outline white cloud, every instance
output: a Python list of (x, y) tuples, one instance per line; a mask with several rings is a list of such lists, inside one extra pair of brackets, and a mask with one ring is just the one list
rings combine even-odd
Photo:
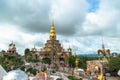
[(16, 44), (17, 50), (20, 54), (23, 54), (25, 49), (26, 48), (30, 48), (30, 49), (34, 47), (35, 44), (37, 48), (38, 46), (39, 48), (40, 50), (40, 44), (39, 47), (37, 43), (36, 45), (36, 42), (43, 42), (44, 43), (47, 38), (48, 40), (47, 36), (48, 38), (48, 34), (41, 34), (43, 33), (37, 34), (33, 34), (25, 33), (20, 30), (14, 27), (18, 27), (17, 26), (10, 24), (0, 24), (0, 31), (1, 29), (0, 34), (0, 39), (1, 37), (0, 46), (0, 50), (7, 50), (8, 49), (8, 45), (12, 42), (12, 39), (15, 44)]
[[(6, 6), (2, 6), (1, 8), (0, 6), (0, 31), (0, 40), (1, 38), (0, 45), (0, 50), (4, 49), (7, 50), (8, 46), (8, 45), (12, 40), (16, 43), (17, 49), (20, 54), (23, 54), (25, 48), (29, 48), (31, 49), (34, 45), (35, 44), (38, 49), (39, 49), (44, 46), (44, 44), (49, 37), (48, 33), (52, 15), (54, 16), (55, 24), (57, 35), (58, 38), (63, 45), (66, 50), (69, 46), (72, 47), (74, 52), (81, 53), (87, 53), (92, 51), (95, 52), (100, 48), (101, 48), (101, 36), (103, 36), (105, 43), (106, 48), (110, 48), (113, 51), (119, 51), (119, 47), (120, 33), (120, 18), (119, 20), (120, 8), (119, 1), (117, 0), (100, 0), (99, 8), (94, 12), (88, 13), (86, 12), (88, 8), (88, 3), (84, 0), (54, 0), (50, 1), (42, 0), (29, 0), (31, 1), (25, 0), (19, 0), (16, 2), (15, 0), (11, 0), (10, 2), (6, 0), (7, 1), (3, 1)], [(62, 36), (64, 35), (70, 35), (68, 36)], [(26, 30), (28, 31), (30, 32), (26, 32)], [(77, 33), (76, 34), (76, 35), (73, 34)], [(2, 8), (2, 7), (3, 7), (3, 11)]]
[(120, 32), (119, 32), (118, 28), (119, 29), (117, 25), (119, 25), (120, 21), (119, 17), (118, 17), (120, 13), (120, 8), (119, 3), (120, 1), (116, 0), (115, 1), (111, 0), (101, 0), (100, 2), (99, 9), (95, 12), (88, 13), (86, 17), (86, 21), (83, 23), (82, 30), (83, 31), (77, 33), (82, 35), (82, 33), (85, 35), (95, 35), (110, 36), (114, 36), (118, 37), (117, 36), (119, 37)]

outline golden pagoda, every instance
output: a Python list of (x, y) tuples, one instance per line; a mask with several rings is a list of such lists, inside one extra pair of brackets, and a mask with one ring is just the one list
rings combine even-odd
[(64, 51), (64, 49), (60, 42), (58, 42), (60, 41), (56, 39), (56, 32), (54, 23), (54, 19), (52, 22), (52, 24), (50, 28), (49, 40), (45, 41), (47, 42), (45, 43), (43, 48), (41, 48), (40, 55), (39, 53), (40, 59), (45, 60), (43, 59), (47, 59), (51, 60), (51, 62), (57, 63), (58, 66), (63, 64), (64, 66), (67, 65), (68, 65), (68, 58), (71, 54), (71, 50), (72, 51), (70, 47), (68, 50), (69, 51)]

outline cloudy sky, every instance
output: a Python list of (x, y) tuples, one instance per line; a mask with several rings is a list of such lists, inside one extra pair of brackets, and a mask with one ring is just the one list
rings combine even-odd
[(103, 38), (105, 46), (108, 50), (108, 47), (113, 52), (120, 52), (120, 18), (119, 20), (120, 14), (120, 4), (119, 6), (120, 1), (118, 0), (0, 0), (0, 50), (7, 50), (8, 48), (8, 44), (12, 42), (12, 39), (16, 45), (17, 49), (17, 51), (21, 54), (23, 54), (25, 48), (30, 48), (34, 47), (34, 43), (39, 51), (44, 45), (44, 44), (48, 38), (49, 40), (49, 33), (50, 27), (52, 20), (53, 15), (54, 17), (54, 21), (57, 35), (57, 39), (60, 40), (61, 43), (64, 47), (66, 50), (69, 46), (73, 49), (73, 53), (81, 54), (83, 53), (88, 54), (92, 52), (97, 52), (98, 49), (101, 49), (102, 38)]

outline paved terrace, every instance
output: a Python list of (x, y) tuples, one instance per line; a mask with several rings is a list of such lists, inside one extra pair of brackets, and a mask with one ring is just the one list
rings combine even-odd
[(120, 77), (106, 77), (106, 80), (120, 80)]

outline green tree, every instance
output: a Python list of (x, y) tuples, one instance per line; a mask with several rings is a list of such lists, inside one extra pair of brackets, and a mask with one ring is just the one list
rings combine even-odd
[(5, 50), (1, 50), (1, 52), (7, 52)]
[(74, 56), (72, 55), (70, 56), (69, 57), (69, 64), (71, 67), (75, 67), (75, 60), (76, 60)]
[[(20, 66), (24, 64), (23, 59), (22, 61), (20, 57), (18, 57), (11, 55), (7, 55), (3, 57), (2, 57), (0, 61), (0, 64), (4, 67), (6, 71), (10, 71), (10, 70), (19, 68)], [(11, 66), (12, 66), (12, 67), (11, 68)]]
[(44, 58), (42, 61), (42, 63), (49, 64), (51, 64), (51, 60), (48, 58)]
[(64, 80), (62, 78), (58, 78), (55, 80)]
[(118, 54), (119, 59), (120, 58), (120, 54)]
[(30, 49), (26, 48), (24, 52), (25, 56), (30, 55)]
[(82, 80), (82, 78), (79, 78), (79, 79), (74, 76), (68, 76), (69, 80)]
[(36, 75), (37, 70), (32, 68), (27, 69), (27, 72), (29, 72), (35, 75)]
[(86, 62), (87, 60), (83, 58), (80, 58), (79, 60), (78, 67), (84, 69), (86, 69)]
[(120, 68), (120, 58), (119, 57), (117, 58), (112, 58), (109, 62), (108, 66), (109, 66), (110, 71), (113, 71), (117, 72)]

